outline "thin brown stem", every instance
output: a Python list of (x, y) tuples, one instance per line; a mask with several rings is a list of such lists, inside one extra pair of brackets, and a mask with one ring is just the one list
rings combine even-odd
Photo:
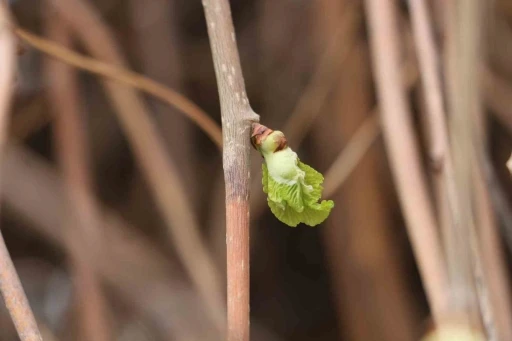
[[(89, 256), (90, 245), (95, 245), (102, 242), (101, 231), (100, 214), (92, 192), (92, 180), (89, 170), (89, 157), (87, 151), (87, 144), (86, 131), (81, 114), (78, 81), (75, 69), (68, 65), (52, 59), (46, 60), (45, 75), (49, 83), (49, 99), (55, 112), (54, 131), (54, 137), (57, 154), (64, 178), (69, 199), (69, 210), (63, 210), (66, 216), (64, 220), (67, 224), (65, 230), (66, 244), (71, 262), (77, 300), (82, 316), (82, 332), (88, 340), (110, 341), (106, 304), (101, 288), (101, 283), (91, 264), (93, 258)], [(64, 46), (70, 46), (72, 42), (71, 35), (67, 26), (60, 17), (51, 17), (47, 16), (45, 22), (47, 35)]]
[[(439, 63), (433, 37), (432, 27), (429, 22), (427, 7), (423, 0), (409, 0), (409, 4), (411, 11), (414, 38), (421, 76), (424, 96), (426, 101), (427, 113), (426, 118), (429, 137), (429, 155), (432, 166), (431, 170), (437, 183), (438, 198), (445, 198), (441, 202), (453, 201), (454, 182), (453, 175), (453, 164), (449, 147), (449, 140), (447, 132), (447, 127), (443, 96), (441, 90), (441, 81), (439, 75)], [(452, 224), (452, 216), (446, 223), (448, 226)], [(452, 203), (449, 206), (453, 208), (456, 203)], [(452, 215), (457, 212), (451, 212)]]
[(0, 288), (4, 301), (15, 326), (19, 337), (23, 341), (43, 341), (35, 319), (32, 312), (20, 281), (7, 249), (3, 236), (0, 233)]
[(236, 44), (236, 40), (229, 2), (225, 0), (204, 0), (203, 4), (208, 30), (220, 99), (224, 142), (223, 163), (225, 183), (226, 207), (227, 278), (227, 304), (228, 308), (227, 317), (227, 341), (249, 341), (249, 255), (250, 251), (249, 234), (250, 217), (249, 206), (250, 182), (250, 139), (251, 123), (259, 121), (259, 117), (251, 108), (246, 93), (240, 60)]
[(461, 261), (457, 251), (459, 240), (456, 236), (460, 226), (456, 226), (460, 220), (460, 208), (457, 198), (454, 168), (450, 148), (447, 124), (438, 66), (439, 66), (438, 56), (435, 45), (427, 7), (423, 0), (409, 0), (415, 46), (421, 74), (422, 86), (426, 107), (425, 123), (428, 136), (428, 150), (430, 161), (430, 171), (434, 181), (436, 200), (441, 230), (445, 247), (448, 269), (456, 268)]
[(53, 42), (33, 34), (21, 28), (18, 27), (13, 30), (19, 38), (28, 44), (44, 53), (83, 70), (127, 84), (137, 89), (145, 92), (176, 108), (184, 114), (190, 119), (209, 136), (219, 149), (222, 149), (222, 133), (220, 128), (217, 123), (210, 118), (200, 107), (184, 96), (164, 85), (149, 78), (120, 66), (112, 65), (111, 63), (82, 55)]
[(409, 5), (411, 12), (412, 24), (412, 28), (421, 77), (427, 108), (427, 120), (429, 124), (430, 143), (429, 150), (431, 160), (435, 163), (443, 162), (446, 154), (449, 156), (448, 144), (447, 127), (445, 116), (442, 92), (441, 91), (441, 81), (439, 75), (439, 64), (426, 4), (423, 0), (409, 0)]
[(380, 106), (381, 119), (385, 143), (388, 153), (394, 178), (412, 246), (434, 319), (438, 322), (447, 308), (448, 302), (448, 285), (447, 276), (432, 206), (428, 193), (425, 178), (420, 166), (419, 149), (413, 131), (410, 113), (405, 100), (404, 91), (400, 77), (398, 48), (396, 44), (399, 40), (398, 35), (394, 2), (390, 0), (365, 0), (372, 53), (373, 68)]
[[(22, 341), (41, 341), (42, 338), (35, 319), (8, 251), (2, 234), (0, 232), (0, 289), (5, 303), (13, 321), (19, 336)], [(5, 2), (0, 1), (0, 68), (2, 71), (0, 73), (0, 156), (3, 158), (4, 149), (7, 138), (7, 129), (12, 96), (13, 92), (16, 67), (16, 43), (11, 31), (7, 28), (10, 23), (10, 17)]]

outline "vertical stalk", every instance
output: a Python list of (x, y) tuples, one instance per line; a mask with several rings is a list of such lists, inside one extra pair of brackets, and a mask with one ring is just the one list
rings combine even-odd
[[(20, 339), (23, 341), (38, 341), (43, 340), (25, 294), (2, 235), (0, 234), (0, 288), (3, 298), (16, 329)], [(3, 157), (4, 149), (7, 138), (7, 131), (9, 112), (14, 85), (14, 81), (16, 66), (16, 54), (15, 41), (12, 32), (9, 28), (10, 20), (8, 9), (4, 1), (0, 1), (0, 71), (0, 113), (0, 157)]]
[(259, 116), (253, 112), (248, 101), (238, 52), (229, 2), (225, 0), (204, 0), (203, 3), (212, 53), (220, 99), (223, 134), (223, 163), (226, 193), (226, 233), (227, 255), (227, 341), (249, 341), (249, 221), (250, 155), (250, 131), (252, 122), (259, 121)]
[[(85, 123), (82, 116), (80, 92), (76, 70), (72, 67), (59, 61), (50, 59), (45, 61), (45, 76), (49, 84), (48, 91), (49, 101), (55, 116), (54, 125), (54, 140), (59, 164), (64, 180), (67, 198), (69, 203), (64, 211), (64, 232), (68, 254), (75, 290), (75, 294), (81, 317), (81, 331), (86, 339), (98, 341), (107, 341), (111, 339), (107, 305), (99, 277), (93, 268), (90, 252), (92, 246), (102, 242), (101, 219), (99, 208), (94, 199), (92, 180), (87, 144), (87, 137)], [(70, 29), (60, 16), (51, 16), (48, 10), (45, 22), (45, 30), (47, 35), (64, 46), (71, 46), (73, 38)]]
[[(191, 280), (201, 297), (211, 321), (218, 330), (224, 322), (221, 286), (215, 265), (199, 231), (198, 223), (186, 194), (186, 189), (178, 172), (178, 165), (169, 157), (149, 111), (141, 96), (130, 86), (102, 79), (102, 84), (115, 110), (122, 128), (125, 132), (136, 159), (153, 195), (157, 206), (168, 229), (169, 238), (173, 242), (178, 255)], [(55, 8), (90, 53), (95, 57), (125, 68), (129, 64), (121, 53), (112, 33), (90, 2), (81, 0), (50, 0)]]

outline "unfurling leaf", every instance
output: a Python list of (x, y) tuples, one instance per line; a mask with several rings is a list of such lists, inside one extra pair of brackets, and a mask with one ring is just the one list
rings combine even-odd
[(263, 190), (267, 195), (267, 202), (272, 212), (279, 220), (288, 225), (294, 227), (301, 223), (311, 226), (315, 226), (323, 222), (329, 215), (334, 205), (333, 200), (324, 200), (319, 202), (323, 188), (323, 176), (313, 168), (301, 162), (297, 155), (288, 145), (283, 133), (279, 131), (274, 131), (259, 124), (254, 124), (251, 140), (253, 145), (262, 155), (265, 161), (262, 166), (263, 176)]

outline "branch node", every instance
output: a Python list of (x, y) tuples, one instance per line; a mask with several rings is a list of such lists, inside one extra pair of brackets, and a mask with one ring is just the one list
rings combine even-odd
[(260, 115), (259, 115), (251, 109), (250, 108), (248, 112), (245, 116), (245, 121), (247, 121), (251, 123), (256, 123), (260, 122)]

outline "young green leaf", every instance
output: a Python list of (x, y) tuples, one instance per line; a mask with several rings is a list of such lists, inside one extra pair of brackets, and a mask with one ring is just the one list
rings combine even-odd
[(267, 195), (267, 202), (272, 212), (279, 220), (288, 225), (294, 227), (301, 223), (311, 226), (315, 226), (323, 222), (329, 215), (334, 205), (333, 200), (324, 200), (319, 203), (323, 188), (323, 176), (313, 168), (301, 162), (296, 153), (288, 146), (283, 133), (279, 131), (275, 131), (256, 123), (253, 127), (252, 142), (254, 147), (261, 153), (265, 161), (262, 166), (263, 180), (263, 190)]

